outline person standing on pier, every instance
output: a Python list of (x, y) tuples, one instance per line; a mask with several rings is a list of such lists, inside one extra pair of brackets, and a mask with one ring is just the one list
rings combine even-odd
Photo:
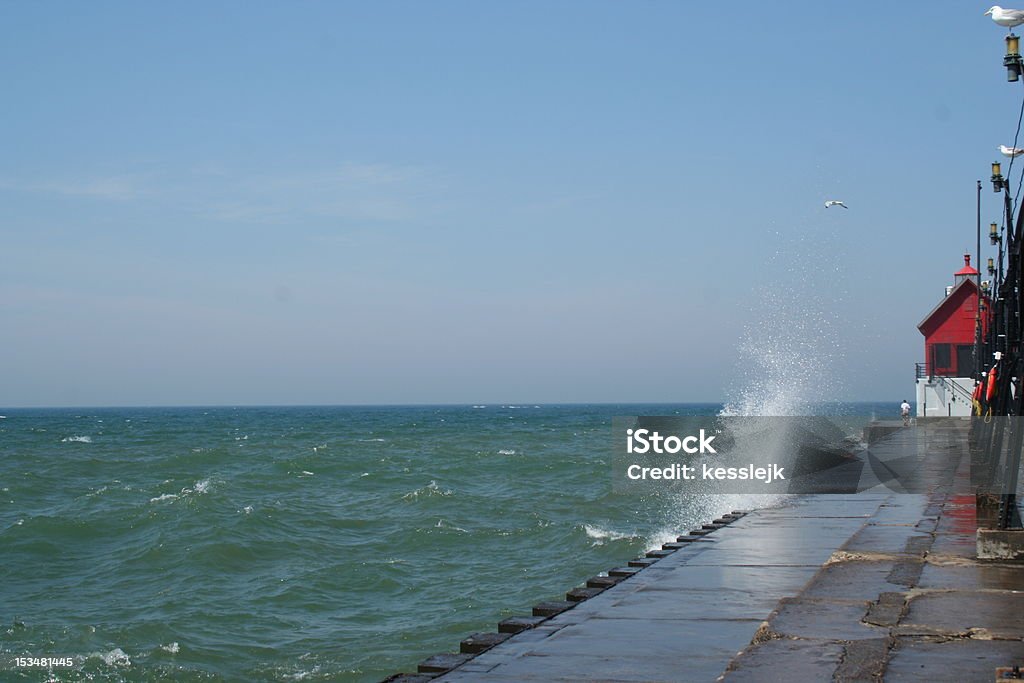
[(904, 399), (902, 403), (900, 408), (904, 426), (908, 426), (910, 422), (911, 405)]

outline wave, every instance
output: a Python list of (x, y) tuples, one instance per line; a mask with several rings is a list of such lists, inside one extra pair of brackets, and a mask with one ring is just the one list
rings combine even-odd
[(202, 495), (209, 491), (212, 483), (211, 479), (208, 478), (197, 481), (192, 487), (184, 487), (178, 494), (166, 493), (149, 499), (151, 503), (169, 500), (173, 500), (192, 495)]
[(426, 497), (439, 496), (449, 496), (453, 495), (453, 491), (449, 489), (441, 489), (433, 479), (427, 485), (413, 490), (401, 496), (403, 500), (415, 500), (422, 496)]
[(468, 533), (468, 530), (457, 526), (443, 519), (439, 519), (435, 527), (436, 528), (448, 529), (456, 531), (463, 533)]
[(120, 666), (129, 667), (132, 663), (130, 657), (120, 648), (115, 648), (105, 653), (99, 652), (90, 653), (89, 658), (96, 658), (100, 659), (109, 666)]
[(160, 502), (166, 500), (174, 500), (180, 497), (178, 494), (163, 494), (156, 497), (149, 498), (151, 503), (156, 502)]
[(92, 443), (92, 438), (89, 436), (70, 436), (62, 439), (61, 442), (66, 443), (71, 442), (88, 443)]
[(497, 454), (504, 455), (514, 455), (516, 454), (516, 450), (512, 449), (500, 449)]
[(584, 524), (583, 528), (587, 536), (595, 541), (592, 545), (602, 545), (606, 542), (622, 540), (634, 540), (640, 537), (636, 534), (627, 534), (605, 529), (588, 524)]

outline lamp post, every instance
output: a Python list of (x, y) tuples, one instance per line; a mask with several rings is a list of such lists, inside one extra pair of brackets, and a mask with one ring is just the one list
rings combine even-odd
[(975, 264), (979, 271), (977, 284), (978, 288), (976, 310), (976, 321), (974, 359), (974, 375), (976, 380), (980, 382), (982, 359), (982, 341), (981, 308), (982, 301), (980, 267), (981, 221), (981, 204), (982, 182), (977, 179), (976, 184), (976, 245)]

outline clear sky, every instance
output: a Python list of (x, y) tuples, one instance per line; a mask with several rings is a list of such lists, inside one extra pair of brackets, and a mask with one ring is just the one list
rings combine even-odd
[[(0, 406), (346, 403), (718, 401), (757, 378), (759, 364), (746, 355), (791, 348), (836, 399), (912, 399), (914, 362), (923, 360), (923, 340), (915, 326), (941, 297), (975, 235), (975, 180), (984, 179), (982, 224), (996, 220), (1000, 209), (987, 178), (998, 144), (1012, 144), (1024, 85), (1005, 83), (1004, 31), (982, 15), (988, 3), (948, 2), (445, 2), (6, 2), (0, 5), (0, 58), (4, 74), (0, 129)], [(850, 210), (822, 208), (829, 198), (845, 200)]]

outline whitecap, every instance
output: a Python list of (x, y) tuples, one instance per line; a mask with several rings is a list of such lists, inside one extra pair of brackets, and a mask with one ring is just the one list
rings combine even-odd
[(166, 493), (150, 499), (150, 502), (158, 502), (166, 500), (172, 500), (193, 494), (200, 495), (206, 493), (209, 489), (212, 481), (208, 478), (197, 481), (192, 487), (183, 487), (178, 494)]
[(309, 476), (314, 476), (314, 473), (310, 471), (305, 471), (304, 469), (301, 473), (302, 475)]
[(449, 489), (442, 490), (433, 479), (429, 484), (409, 492), (401, 496), (405, 500), (417, 500), (421, 495), (426, 496), (449, 496), (453, 494), (453, 491)]
[(449, 529), (464, 533), (468, 533), (469, 532), (465, 529), (457, 526), (446, 521), (440, 518), (434, 528), (442, 528)]
[(90, 436), (73, 436), (69, 437), (64, 437), (61, 441), (65, 443), (69, 442), (92, 443), (92, 440)]
[(502, 449), (498, 451), (498, 454), (503, 455), (515, 455), (516, 451), (513, 449)]
[(180, 645), (176, 642), (172, 642), (169, 644), (161, 646), (161, 649), (171, 654), (177, 654), (180, 650)]
[(124, 651), (119, 648), (115, 648), (107, 653), (94, 653), (94, 656), (98, 656), (107, 664), (111, 666), (131, 666), (131, 661), (129, 657)]
[(588, 524), (584, 524), (584, 529), (588, 537), (594, 540), (594, 545), (603, 545), (606, 541), (629, 540), (637, 538), (636, 534), (627, 534), (605, 529)]
[(242, 511), (246, 514), (251, 514), (253, 511), (253, 506), (249, 505), (250, 506), (245, 506)]
[(150, 498), (150, 503), (156, 502), (160, 502), (166, 500), (173, 500), (179, 498), (179, 494), (163, 494), (156, 497)]

